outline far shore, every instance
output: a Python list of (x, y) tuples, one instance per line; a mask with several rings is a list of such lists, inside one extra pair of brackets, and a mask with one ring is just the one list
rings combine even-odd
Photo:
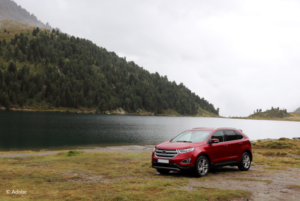
[[(32, 107), (14, 108), (9, 108), (8, 110), (15, 111), (37, 112), (53, 112), (68, 113), (87, 114), (91, 114), (112, 115), (129, 115), (150, 116), (156, 116), (177, 117), (209, 117), (216, 118), (235, 119), (256, 120), (260, 120), (281, 121), (296, 121), (296, 122), (300, 121), (300, 113), (288, 113), (291, 115), (288, 117), (278, 118), (274, 118), (244, 117), (228, 117), (218, 116), (210, 113), (193, 115), (182, 115), (173, 110), (168, 110), (166, 111), (162, 114), (156, 114), (153, 112), (151, 112), (143, 110), (139, 110), (136, 112), (127, 112), (121, 108), (117, 108), (117, 109), (111, 111), (99, 112), (97, 109), (93, 108), (83, 108), (75, 109), (77, 108), (72, 108), (58, 107), (60, 108), (52, 107), (48, 108), (44, 106), (43, 106), (39, 108)], [(7, 110), (6, 108), (0, 106), (0, 110)]]

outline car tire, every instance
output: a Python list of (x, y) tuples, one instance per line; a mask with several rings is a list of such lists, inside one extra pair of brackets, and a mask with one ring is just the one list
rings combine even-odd
[(250, 169), (251, 163), (251, 158), (249, 153), (248, 152), (244, 152), (241, 159), (239, 166), (238, 166), (241, 171), (248, 171)]
[(195, 172), (196, 176), (201, 177), (206, 176), (208, 174), (210, 166), (210, 163), (207, 157), (203, 156), (199, 156), (195, 164)]
[(168, 174), (170, 171), (171, 170), (165, 169), (157, 169), (157, 171), (161, 174)]

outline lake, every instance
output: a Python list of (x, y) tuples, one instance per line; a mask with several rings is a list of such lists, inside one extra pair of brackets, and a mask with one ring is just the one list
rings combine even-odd
[(116, 145), (134, 145), (157, 144), (169, 140), (183, 131), (191, 128), (200, 127), (234, 127), (240, 129), (249, 136), (251, 140), (270, 138), (276, 138), (285, 137), (289, 138), (296, 137), (300, 137), (300, 122), (277, 121), (261, 120), (246, 120), (219, 118), (191, 117), (172, 117), (150, 116), (114, 115), (84, 114), (66, 113), (44, 112), (6, 111), (0, 111), (0, 150), (25, 150), (56, 149), (69, 149), (71, 148)]

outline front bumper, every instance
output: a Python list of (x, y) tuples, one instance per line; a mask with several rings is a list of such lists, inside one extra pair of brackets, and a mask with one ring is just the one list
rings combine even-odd
[(195, 166), (181, 166), (175, 163), (167, 163), (169, 164), (163, 163), (159, 163), (152, 161), (152, 168), (159, 169), (165, 169), (177, 171), (193, 171), (194, 167)]

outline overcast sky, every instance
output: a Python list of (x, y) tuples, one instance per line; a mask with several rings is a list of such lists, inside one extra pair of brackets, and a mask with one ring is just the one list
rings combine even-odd
[(264, 110), (274, 107), (284, 108), (291, 112), (300, 107), (300, 5), (299, 1), (286, 0), (282, 1), (278, 0), (216, 1), (198, 0), (192, 1), (158, 0), (145, 1), (135, 0), (106, 0), (15, 0), (16, 3), (35, 15), (40, 20), (44, 23), (48, 22), (53, 27), (57, 27), (62, 31), (74, 36), (88, 39), (100, 46), (132, 61), (152, 73), (157, 72), (161, 75), (166, 75), (171, 82), (175, 80), (177, 84), (182, 83), (202, 98), (203, 97), (220, 110), (220, 116), (247, 116), (253, 113), (258, 108)]

